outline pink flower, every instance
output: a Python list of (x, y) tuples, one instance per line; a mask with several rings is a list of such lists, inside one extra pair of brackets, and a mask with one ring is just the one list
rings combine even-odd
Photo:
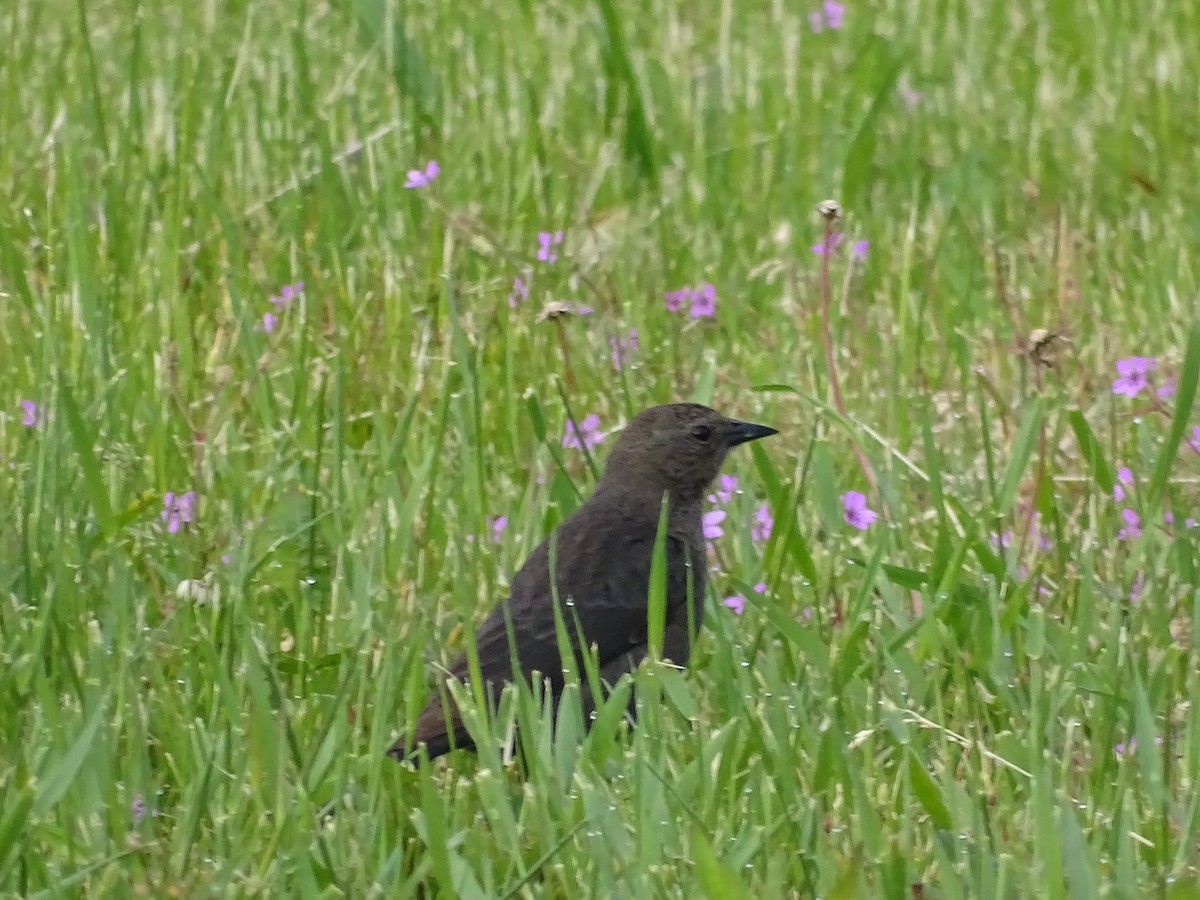
[(819, 33), (826, 28), (836, 30), (842, 27), (844, 18), (845, 6), (836, 0), (824, 0), (820, 9), (810, 12), (809, 17), (810, 26), (815, 33)]
[(675, 312), (679, 310), (685, 302), (689, 304), (689, 315), (693, 318), (713, 317), (715, 314), (716, 290), (713, 284), (709, 282), (705, 282), (693, 288), (689, 287), (664, 292), (664, 305), (668, 311)]
[(603, 441), (605, 436), (599, 429), (599, 416), (595, 413), (587, 415), (579, 427), (572, 421), (567, 422), (562, 443), (563, 447), (569, 449), (590, 449)]
[(1113, 490), (1113, 497), (1116, 502), (1120, 502), (1125, 498), (1126, 493), (1122, 485), (1132, 486), (1134, 479), (1131, 471), (1128, 467), (1122, 466), (1117, 470), (1117, 481), (1114, 485)]
[[(722, 602), (723, 605), (731, 609), (735, 615), (740, 616), (743, 614), (747, 600), (745, 596), (741, 594), (736, 594), (725, 598)], [(766, 590), (766, 583), (760, 582), (753, 586), (754, 593), (763, 594)]]
[(278, 295), (273, 295), (269, 299), (274, 311), (268, 311), (263, 314), (261, 322), (261, 329), (264, 333), (271, 334), (277, 327), (279, 318), (290, 302), (297, 297), (304, 289), (304, 281), (299, 281), (282, 286)]
[(773, 527), (774, 521), (767, 503), (761, 502), (756, 509), (751, 529), (751, 537), (753, 541), (759, 542), (766, 541), (769, 537)]
[(29, 427), (36, 427), (40, 422), (38, 404), (32, 400), (25, 399), (20, 401), (19, 405), (22, 411), (22, 425)]
[(558, 259), (558, 255), (554, 252), (554, 248), (562, 244), (564, 237), (563, 231), (559, 230), (555, 232), (539, 232), (537, 237), (539, 245), (536, 255), (538, 259), (545, 262), (552, 263)]
[(677, 312), (684, 302), (690, 299), (692, 292), (690, 288), (684, 288), (677, 290), (664, 292), (664, 304), (667, 310), (671, 312)]
[(283, 309), (304, 290), (304, 281), (299, 281), (294, 283), (285, 285), (280, 289), (280, 294), (270, 297), (269, 301), (275, 308), (277, 312), (282, 312)]
[[(837, 250), (846, 238), (843, 232), (832, 232), (827, 239), (811, 246), (811, 251), (818, 256), (823, 256)], [(851, 254), (857, 259), (861, 260), (866, 258), (869, 248), (869, 240), (856, 240), (851, 245)]]
[[(1136, 751), (1137, 743), (1136, 737), (1131, 737), (1127, 743), (1123, 742), (1117, 743), (1114, 747), (1114, 751), (1117, 756), (1122, 756), (1127, 753), (1131, 755)], [(1161, 746), (1163, 742), (1163, 737), (1155, 737), (1155, 744)]]
[(736, 491), (738, 480), (736, 476), (728, 474), (722, 473), (718, 481), (719, 486), (713, 495), (709, 495), (708, 500), (714, 504), (723, 504), (728, 503)]
[(1126, 525), (1119, 529), (1117, 536), (1118, 539), (1134, 539), (1142, 535), (1140, 518), (1136, 511), (1126, 508), (1121, 511), (1121, 516)]
[(711, 540), (721, 537), (724, 533), (723, 529), (720, 524), (726, 517), (727, 513), (723, 510), (711, 510), (703, 514), (702, 521), (703, 535), (706, 539)]
[(512, 289), (507, 299), (510, 308), (516, 308), (522, 302), (528, 298), (529, 292), (528, 284), (524, 278), (517, 275), (514, 279)]
[(615, 370), (621, 371), (630, 354), (638, 349), (638, 329), (630, 329), (627, 338), (623, 339), (611, 334), (608, 339), (610, 350), (610, 359)]
[(1198, 425), (1193, 427), (1191, 436), (1187, 438), (1187, 443), (1190, 448), (1197, 453), (1200, 453), (1200, 425)]
[(1130, 357), (1123, 359), (1117, 360), (1115, 364), (1119, 377), (1112, 382), (1112, 393), (1133, 397), (1138, 395), (1148, 384), (1148, 375), (1156, 369), (1156, 359), (1149, 357)]
[(848, 491), (841, 496), (845, 521), (851, 526), (860, 530), (865, 530), (878, 518), (877, 513), (868, 508), (865, 495), (857, 491)]
[(195, 512), (196, 495), (194, 491), (188, 491), (178, 495), (169, 491), (163, 495), (163, 509), (159, 517), (167, 524), (167, 532), (173, 534), (178, 532), (183, 524), (194, 522)]
[(1144, 591), (1145, 583), (1145, 578), (1143, 572), (1139, 570), (1134, 577), (1130, 587), (1129, 598), (1131, 602), (1137, 602), (1141, 597)]
[(711, 283), (705, 282), (693, 292), (689, 314), (692, 318), (711, 317), (715, 315), (716, 290)]
[(430, 160), (423, 170), (416, 169), (410, 170), (406, 173), (406, 180), (403, 187), (407, 189), (412, 189), (424, 187), (431, 183), (440, 174), (440, 169), (439, 165), (436, 161)]
[(132, 820), (135, 826), (141, 823), (145, 816), (147, 809), (145, 802), (140, 791), (135, 791), (130, 804), (130, 808)]
[(491, 537), (494, 542), (499, 542), (508, 523), (508, 518), (502, 515), (494, 517), (488, 517), (488, 527), (491, 534)]

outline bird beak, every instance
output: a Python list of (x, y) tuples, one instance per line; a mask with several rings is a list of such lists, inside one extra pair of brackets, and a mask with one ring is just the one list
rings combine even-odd
[(779, 433), (776, 429), (763, 425), (735, 420), (730, 420), (731, 427), (729, 437), (729, 443), (731, 447)]

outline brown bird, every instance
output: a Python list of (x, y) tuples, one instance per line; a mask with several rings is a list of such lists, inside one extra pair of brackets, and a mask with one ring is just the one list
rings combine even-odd
[[(602, 681), (611, 687), (623, 673), (633, 671), (648, 654), (648, 600), (651, 568), (663, 495), (668, 494), (666, 545), (667, 573), (663, 656), (681, 666), (688, 661), (692, 640), (700, 624), (706, 579), (701, 503), (729, 450), (740, 444), (777, 433), (774, 428), (730, 419), (701, 404), (681, 403), (653, 407), (638, 414), (618, 436), (593, 495), (536, 548), (512, 580), (510, 597), (496, 605), (474, 636), (482, 677), (493, 700), (514, 675), (512, 648), (517, 652), (516, 670), (526, 680), (536, 671), (547, 680), (556, 700), (564, 687), (563, 669), (556, 636), (550, 568), (551, 555), (556, 561), (558, 602), (577, 657), (576, 671), (583, 672), (577, 634), (581, 630), (586, 647), (595, 647)], [(447, 710), (436, 693), (418, 716), (412, 733), (387, 752), (396, 759), (415, 758), (416, 748), (423, 743), (430, 759), (473, 744), (455, 708)], [(467, 684), (470, 667), (465, 652), (449, 669), (451, 676)], [(585, 710), (594, 706), (583, 684)], [(695, 609), (689, 617), (689, 594)]]

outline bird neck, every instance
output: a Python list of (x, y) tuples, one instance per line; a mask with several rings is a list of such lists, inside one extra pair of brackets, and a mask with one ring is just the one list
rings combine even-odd
[[(665, 493), (668, 498), (668, 517), (672, 524), (685, 522), (700, 516), (702, 492), (698, 493), (670, 485), (657, 473), (609, 467), (605, 471), (596, 487), (595, 496), (618, 497), (644, 506), (655, 500), (660, 502)], [(654, 508), (658, 509), (658, 503), (654, 502)]]

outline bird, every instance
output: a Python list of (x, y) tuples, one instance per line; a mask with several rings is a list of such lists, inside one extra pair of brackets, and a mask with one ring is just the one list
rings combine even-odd
[[(497, 603), (476, 631), (474, 639), (481, 677), (493, 702), (516, 673), (527, 682), (535, 672), (545, 679), (556, 702), (564, 686), (563, 662), (556, 637), (554, 606), (556, 595), (577, 659), (576, 671), (582, 672), (582, 650), (594, 647), (602, 683), (611, 687), (623, 673), (634, 671), (649, 654), (648, 603), (651, 569), (664, 494), (667, 500), (665, 551), (667, 572), (662, 657), (684, 667), (701, 622), (706, 579), (702, 503), (728, 452), (738, 445), (779, 433), (772, 427), (728, 418), (698, 403), (673, 403), (647, 408), (632, 418), (615, 440), (593, 494), (531, 553), (512, 579), (509, 596)], [(416, 719), (412, 730), (386, 752), (396, 760), (418, 762), (422, 745), (429, 760), (474, 745), (452, 701), (436, 690)], [(469, 685), (469, 657), (465, 652), (448, 668), (449, 677)], [(581, 687), (585, 712), (596, 707), (585, 685)], [(553, 560), (558, 582), (552, 588), (550, 567)]]

